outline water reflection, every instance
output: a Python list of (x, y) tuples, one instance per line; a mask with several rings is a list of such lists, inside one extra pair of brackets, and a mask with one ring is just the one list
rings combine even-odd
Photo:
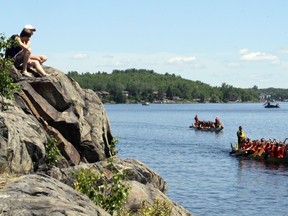
[(239, 162), (239, 170), (245, 169), (250, 168), (248, 169), (254, 168), (252, 169), (270, 170), (276, 170), (282, 172), (287, 173), (288, 169), (288, 166), (284, 165), (285, 164), (281, 164), (270, 162), (264, 161), (260, 161), (248, 158), (240, 157), (242, 158), (238, 157), (240, 158), (236, 158)]

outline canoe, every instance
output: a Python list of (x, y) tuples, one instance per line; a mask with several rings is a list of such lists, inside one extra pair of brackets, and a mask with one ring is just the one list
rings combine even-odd
[(264, 107), (266, 108), (280, 108), (279, 104), (273, 105), (269, 104)]
[(192, 128), (196, 130), (203, 131), (218, 132), (219, 132), (224, 129), (224, 125), (222, 124), (221, 123), (220, 127), (196, 127), (194, 123), (193, 125), (189, 126), (189, 128)]
[(150, 105), (149, 102), (145, 102), (141, 104), (144, 106), (149, 106)]
[(237, 157), (243, 157), (260, 161), (264, 161), (268, 163), (281, 164), (283, 164), (288, 165), (288, 156), (286, 156), (282, 158), (274, 157), (270, 157), (267, 153), (266, 155), (264, 151), (264, 153), (260, 155), (254, 154), (254, 151), (250, 150), (246, 151), (247, 150), (236, 150), (235, 147), (232, 146), (232, 143), (231, 146), (231, 150), (230, 155), (234, 155)]
[(269, 102), (267, 102), (263, 105), (266, 105), (263, 107), (268, 108), (280, 108), (279, 104), (278, 103), (274, 105)]

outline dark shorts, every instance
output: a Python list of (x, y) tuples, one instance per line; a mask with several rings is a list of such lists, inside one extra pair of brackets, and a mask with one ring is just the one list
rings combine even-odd
[(19, 52), (19, 53), (15, 55), (14, 60), (14, 65), (16, 68), (21, 66), (21, 65), (23, 62), (25, 53), (22, 51)]

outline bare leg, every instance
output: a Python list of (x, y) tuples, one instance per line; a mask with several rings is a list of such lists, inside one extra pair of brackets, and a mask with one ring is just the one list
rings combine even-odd
[(50, 74), (47, 74), (44, 70), (42, 66), (39, 62), (40, 61), (34, 60), (30, 60), (28, 61), (29, 65), (30, 65), (36, 69), (37, 73), (41, 76), (50, 76)]
[(42, 64), (47, 61), (48, 57), (44, 55), (40, 55), (41, 60), (40, 63)]
[(30, 60), (38, 60), (40, 64), (43, 64), (46, 60), (47, 62), (48, 57), (47, 59), (47, 56), (43, 55), (31, 55), (30, 58)]
[(26, 76), (31, 77), (32, 77), (32, 74), (28, 72), (27, 71), (28, 60), (29, 60), (31, 54), (30, 49), (27, 51), (25, 51), (25, 52), (22, 65), (21, 73)]

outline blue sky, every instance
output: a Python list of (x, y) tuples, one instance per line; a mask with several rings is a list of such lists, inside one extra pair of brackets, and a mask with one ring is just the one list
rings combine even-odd
[(221, 86), (222, 82), (236, 87), (247, 88), (256, 85), (260, 88), (274, 87), (279, 88), (288, 88), (288, 23), (288, 0), (147, 0), (143, 1), (131, 0), (51, 0), (47, 1), (31, 0), (22, 1), (1, 0), (0, 33), (4, 33), (6, 37), (20, 32), (25, 24), (32, 24), (37, 30), (32, 39), (31, 47), (34, 54), (44, 54), (48, 56), (47, 66), (55, 67), (65, 73), (69, 71), (88, 72), (92, 73), (100, 71), (111, 72), (115, 69), (149, 69), (161, 74), (167, 73), (179, 75), (183, 78), (191, 80), (198, 80), (213, 86)]

